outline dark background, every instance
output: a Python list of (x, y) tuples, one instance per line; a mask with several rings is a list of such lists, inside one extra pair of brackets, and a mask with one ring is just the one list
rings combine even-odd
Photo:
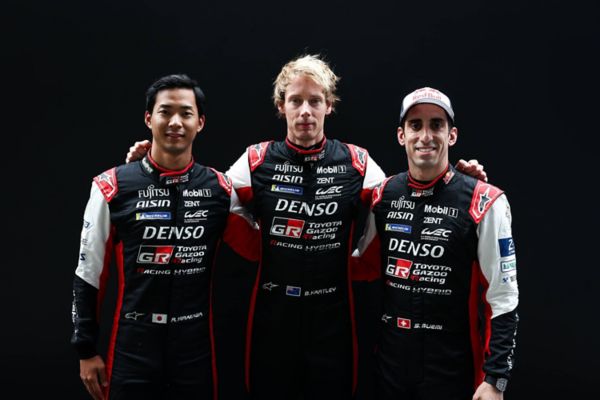
[[(9, 1), (2, 8), (3, 122), (4, 238), (9, 238), (2, 264), (1, 292), (2, 318), (0, 359), (4, 392), (15, 389), (21, 398), (49, 397), (87, 399), (78, 375), (78, 360), (69, 345), (71, 285), (77, 258), (81, 220), (93, 176), (123, 161), (129, 145), (150, 135), (143, 123), (144, 93), (148, 85), (162, 75), (185, 72), (197, 79), (207, 95), (207, 126), (194, 145), (197, 161), (225, 171), (250, 143), (285, 136), (285, 122), (278, 119), (270, 99), (273, 80), (285, 61), (304, 53), (322, 53), (341, 77), (339, 91), (342, 101), (325, 126), (327, 135), (366, 147), (388, 175), (406, 169), (404, 150), (396, 143), (395, 130), (402, 96), (418, 87), (432, 86), (450, 95), (457, 117), (459, 143), (451, 150), (451, 160), (476, 158), (484, 164), (492, 182), (505, 190), (512, 205), (521, 294), (517, 363), (506, 397), (510, 399), (541, 398), (588, 398), (594, 394), (600, 365), (597, 337), (598, 319), (597, 203), (594, 169), (598, 143), (598, 67), (593, 63), (599, 52), (598, 11), (592, 6), (581, 7), (576, 1), (538, 1), (320, 2), (161, 2), (157, 1), (85, 2)], [(253, 278), (253, 266), (241, 263), (225, 249), (218, 275), (216, 306), (222, 316), (218, 329), (221, 389), (225, 399), (236, 399), (241, 389), (241, 366), (247, 297)], [(361, 387), (361, 397), (369, 398), (367, 379)]]

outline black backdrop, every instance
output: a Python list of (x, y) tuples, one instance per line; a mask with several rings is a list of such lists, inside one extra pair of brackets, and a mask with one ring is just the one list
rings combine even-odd
[[(509, 399), (542, 398), (583, 398), (591, 394), (600, 365), (597, 342), (598, 264), (596, 259), (597, 197), (593, 190), (592, 151), (597, 148), (597, 67), (593, 62), (599, 51), (598, 12), (590, 5), (582, 7), (575, 1), (350, 2), (344, 1), (259, 3), (255, 2), (150, 2), (8, 1), (2, 11), (3, 119), (3, 210), (7, 256), (2, 259), (1, 379), (5, 394), (11, 387), (21, 393), (18, 398), (35, 398), (44, 394), (61, 398), (87, 398), (78, 377), (78, 362), (69, 345), (71, 284), (77, 257), (81, 219), (93, 175), (121, 162), (133, 141), (150, 136), (143, 123), (144, 91), (153, 80), (165, 74), (185, 72), (199, 80), (207, 96), (207, 126), (195, 144), (196, 160), (225, 171), (249, 143), (285, 136), (284, 121), (277, 119), (270, 98), (272, 81), (285, 61), (304, 53), (323, 53), (341, 77), (339, 91), (342, 100), (336, 113), (325, 123), (328, 136), (367, 147), (388, 175), (406, 168), (406, 157), (394, 138), (401, 96), (418, 87), (431, 85), (450, 95), (457, 115), (459, 142), (451, 151), (451, 160), (476, 157), (484, 164), (492, 182), (505, 190), (512, 204), (521, 296), (517, 362), (507, 395)], [(225, 398), (236, 398), (240, 390), (244, 319), (254, 266), (240, 262), (224, 248), (218, 279), (216, 306), (223, 318), (218, 326), (221, 388)], [(363, 312), (361, 329), (368, 340), (368, 320)], [(361, 387), (361, 398), (369, 398), (367, 379)]]

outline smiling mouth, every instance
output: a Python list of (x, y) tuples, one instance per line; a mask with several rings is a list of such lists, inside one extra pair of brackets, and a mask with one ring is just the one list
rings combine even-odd
[(430, 153), (436, 150), (436, 148), (434, 147), (419, 147), (415, 150), (421, 153)]
[(184, 135), (184, 133), (182, 132), (168, 132), (167, 131), (166, 136), (176, 138), (183, 137)]

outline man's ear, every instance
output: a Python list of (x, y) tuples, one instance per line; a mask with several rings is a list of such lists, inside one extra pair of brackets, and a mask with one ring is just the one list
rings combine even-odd
[(147, 111), (145, 111), (144, 117), (144, 121), (147, 127), (151, 129), (151, 114)]
[(205, 115), (203, 115), (199, 117), (199, 126), (197, 132), (198, 134), (204, 128), (205, 124)]
[(405, 135), (402, 127), (398, 127), (397, 130), (397, 137), (398, 141), (401, 146), (405, 146)]
[(448, 144), (449, 146), (453, 146), (457, 141), (458, 131), (456, 127), (454, 127), (450, 130), (449, 135), (449, 139)]

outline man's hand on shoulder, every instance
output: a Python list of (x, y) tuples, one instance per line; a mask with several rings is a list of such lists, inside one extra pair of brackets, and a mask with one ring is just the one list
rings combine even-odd
[(126, 161), (127, 163), (135, 161), (142, 159), (151, 148), (151, 142), (147, 140), (137, 141), (134, 145), (130, 147), (129, 151), (127, 154)]
[(476, 160), (472, 159), (468, 161), (462, 159), (458, 161), (455, 167), (457, 170), (465, 174), (486, 182), (488, 181), (487, 174), (484, 170), (484, 166)]

